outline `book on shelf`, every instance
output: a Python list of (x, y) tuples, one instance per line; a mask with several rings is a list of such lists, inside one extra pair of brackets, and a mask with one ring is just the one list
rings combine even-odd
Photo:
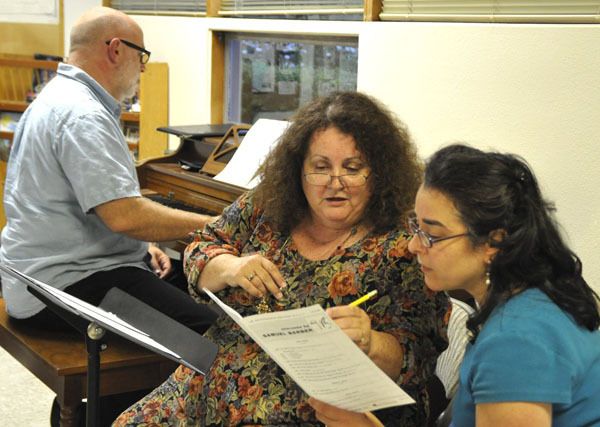
[(14, 112), (2, 111), (0, 114), (0, 131), (10, 132), (14, 132), (22, 113)]
[[(27, 93), (26, 102), (32, 102), (45, 86), (57, 73), (55, 70), (44, 69), (40, 68), (33, 69), (32, 78), (32, 90)], [(34, 60), (52, 61), (62, 62), (63, 58), (59, 56), (39, 53), (34, 54)]]

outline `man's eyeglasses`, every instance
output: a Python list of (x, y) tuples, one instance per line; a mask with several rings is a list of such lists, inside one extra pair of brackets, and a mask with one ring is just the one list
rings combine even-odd
[(469, 235), (469, 233), (464, 233), (448, 236), (442, 237), (438, 237), (434, 238), (426, 232), (420, 229), (417, 220), (416, 216), (410, 215), (408, 219), (409, 232), (411, 236), (418, 236), (420, 242), (425, 248), (430, 248), (434, 245), (432, 244), (442, 241), (450, 239)]
[(322, 186), (330, 185), (335, 177), (345, 186), (348, 187), (356, 187), (365, 185), (366, 182), (369, 176), (357, 173), (353, 174), (333, 175), (326, 173), (305, 173), (304, 176), (306, 180), (309, 184), (315, 185)]
[[(127, 46), (140, 52), (139, 55), (141, 64), (146, 64), (149, 60), (151, 53), (150, 51), (146, 50), (146, 49), (126, 40), (122, 39), (119, 38), (120, 41)], [(104, 42), (108, 45), (109, 45), (111, 40)]]

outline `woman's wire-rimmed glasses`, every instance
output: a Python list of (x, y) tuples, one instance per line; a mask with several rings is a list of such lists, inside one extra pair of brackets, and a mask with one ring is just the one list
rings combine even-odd
[(338, 175), (333, 175), (326, 173), (305, 173), (304, 176), (306, 180), (309, 184), (321, 186), (331, 185), (334, 178), (337, 178), (344, 186), (349, 187), (356, 187), (365, 185), (369, 175), (366, 175), (358, 173)]
[(431, 248), (434, 243), (459, 237), (468, 236), (469, 232), (442, 237), (433, 237), (426, 232), (420, 229), (416, 216), (412, 213), (408, 218), (409, 235), (414, 236), (418, 236), (420, 242), (423, 246), (427, 248)]
[[(149, 60), (151, 53), (150, 51), (146, 50), (146, 49), (126, 40), (119, 38), (117, 39), (127, 46), (140, 52), (139, 56), (140, 58), (140, 63), (142, 64), (146, 64)], [(109, 40), (105, 42), (108, 46), (109, 45), (111, 40)]]

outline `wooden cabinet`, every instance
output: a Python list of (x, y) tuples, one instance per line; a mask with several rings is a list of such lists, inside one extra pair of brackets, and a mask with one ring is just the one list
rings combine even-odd
[[(156, 131), (157, 127), (168, 125), (168, 65), (164, 63), (147, 63), (145, 72), (141, 74), (139, 96), (141, 112), (123, 112), (121, 118), (124, 130), (130, 127), (139, 128), (139, 141), (137, 145), (138, 160), (163, 156), (168, 147), (168, 134)], [(47, 74), (56, 70), (59, 62), (35, 60), (17, 57), (0, 57), (0, 112), (23, 113), (29, 104), (27, 100), (33, 93), (33, 85), (35, 81), (43, 81)], [(12, 141), (13, 135), (12, 131), (6, 130), (0, 130), (0, 140), (7, 140)], [(6, 164), (5, 159), (0, 159), (0, 179), (3, 186), (5, 177)], [(0, 229), (5, 223), (3, 207), (0, 202)]]
[[(164, 156), (168, 146), (168, 135), (163, 132), (158, 132), (155, 128), (168, 125), (168, 67), (166, 63), (148, 63), (140, 78), (139, 98), (140, 112), (123, 112), (121, 118), (125, 135), (131, 151), (136, 153), (135, 158), (139, 161), (160, 156)], [(137, 144), (131, 143), (129, 133), (137, 135)]]
[(148, 63), (145, 70), (141, 75), (139, 92), (141, 109), (139, 121), (140, 140), (138, 150), (138, 160), (161, 156), (164, 156), (168, 146), (168, 136), (166, 133), (157, 131), (156, 128), (168, 125), (168, 65), (165, 63)]

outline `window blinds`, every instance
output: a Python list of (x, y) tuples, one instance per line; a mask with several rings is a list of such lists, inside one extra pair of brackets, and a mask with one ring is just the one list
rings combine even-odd
[(182, 12), (189, 13), (206, 13), (206, 0), (111, 0), (111, 6), (116, 9), (126, 11), (133, 11), (149, 13), (158, 13), (165, 14)]
[[(362, 14), (364, 10), (363, 0), (222, 0), (215, 3), (220, 4), (218, 14), (222, 16), (251, 15), (299, 15), (318, 14), (341, 15)], [(206, 12), (206, 0), (112, 0), (111, 6), (116, 9), (128, 11), (136, 11), (142, 13), (193, 13)]]
[(482, 22), (580, 23), (600, 23), (600, 0), (458, 0), (383, 0), (383, 7), (380, 19), (385, 20), (414, 21)]
[(363, 14), (363, 0), (276, 0), (272, 1), (268, 0), (221, 0), (221, 6), (218, 15), (289, 15), (300, 14), (304, 15), (309, 14)]

